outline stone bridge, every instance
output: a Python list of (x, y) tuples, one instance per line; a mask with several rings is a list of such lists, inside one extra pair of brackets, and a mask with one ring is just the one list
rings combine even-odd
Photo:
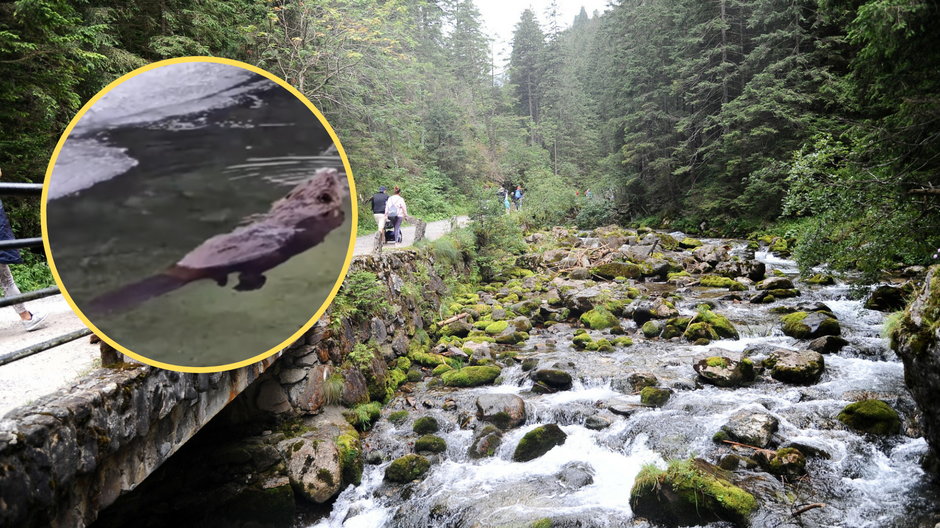
[(95, 521), (101, 511), (144, 480), (242, 392), (255, 409), (284, 416), (317, 413), (325, 402), (322, 387), (326, 372), (341, 364), (355, 343), (373, 339), (388, 359), (405, 354), (410, 339), (424, 324), (417, 307), (420, 302), (401, 299), (403, 281), (420, 269), (420, 277), (431, 284), (423, 284), (420, 292), (438, 302), (442, 282), (433, 271), (429, 255), (412, 249), (379, 255), (356, 257), (349, 270), (374, 272), (387, 288), (388, 299), (403, 308), (392, 313), (329, 325), (329, 312), (298, 342), (262, 362), (228, 372), (205, 374), (180, 373), (137, 364), (95, 371), (73, 385), (6, 414), (0, 423), (0, 526), (85, 526)]

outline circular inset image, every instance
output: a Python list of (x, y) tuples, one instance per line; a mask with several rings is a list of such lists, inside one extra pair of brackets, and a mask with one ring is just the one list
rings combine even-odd
[(326, 120), (299, 92), (266, 71), (235, 61), (204, 57), (191, 57), (154, 63), (116, 80), (88, 103), (71, 122), (50, 161), (42, 203), (43, 235), (51, 268), (67, 300), (89, 326), (119, 351), (157, 367), (192, 372), (215, 372), (239, 367), (265, 358), (297, 339), (319, 318), (339, 288), (352, 256), (356, 217), (353, 179), (342, 147)]

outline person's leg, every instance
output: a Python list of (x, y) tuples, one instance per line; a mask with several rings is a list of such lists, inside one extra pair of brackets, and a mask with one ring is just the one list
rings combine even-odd
[(385, 217), (384, 213), (377, 213), (379, 214), (374, 214), (374, 218), (376, 222), (378, 232), (383, 233), (385, 225)]
[[(0, 264), (0, 285), (3, 288), (4, 296), (17, 295), (21, 293), (15, 282), (9, 267), (7, 264)], [(24, 305), (20, 303), (12, 305), (14, 309), (19, 315), (22, 320), (27, 321), (31, 319), (31, 315)]]
[(397, 216), (394, 220), (393, 227), (394, 237), (394, 241), (397, 243), (402, 238), (401, 231), (402, 216)]

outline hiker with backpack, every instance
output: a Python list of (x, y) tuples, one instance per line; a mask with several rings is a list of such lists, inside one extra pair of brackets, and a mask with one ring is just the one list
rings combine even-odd
[(392, 226), (394, 236), (391, 244), (402, 240), (401, 229), (402, 220), (408, 216), (406, 203), (402, 197), (400, 188), (396, 186), (393, 191), (393, 194), (387, 200), (385, 208), (385, 215)]
[(517, 211), (521, 210), (521, 201), (524, 195), (521, 185), (517, 185), (516, 189), (513, 191), (512, 196), (514, 207)]
[(369, 200), (378, 229), (378, 233), (384, 233), (386, 218), (386, 204), (389, 197), (386, 193), (386, 186), (380, 186), (378, 192), (372, 196)]

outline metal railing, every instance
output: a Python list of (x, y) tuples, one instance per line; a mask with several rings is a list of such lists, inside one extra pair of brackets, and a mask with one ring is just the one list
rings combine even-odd
[[(91, 334), (91, 330), (84, 328), (17, 350), (0, 355), (0, 366), (44, 351)], [(59, 287), (54, 286), (43, 289), (0, 298), (0, 308), (59, 294)], [(28, 196), (41, 194), (43, 184), (15, 183), (5, 183), (0, 183), (0, 195)], [(42, 246), (42, 238), (26, 238), (0, 241), (0, 250), (29, 248)]]

